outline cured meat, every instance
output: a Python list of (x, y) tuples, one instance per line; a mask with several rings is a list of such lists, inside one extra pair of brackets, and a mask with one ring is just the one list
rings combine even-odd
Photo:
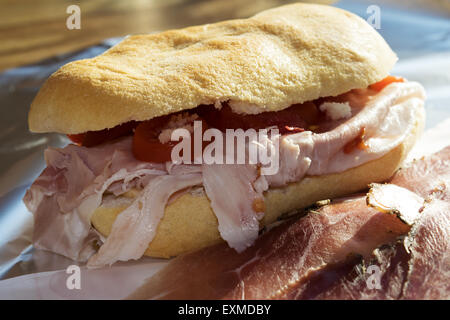
[(433, 198), (450, 201), (450, 146), (449, 146), (436, 153), (421, 159), (413, 161), (409, 166), (398, 171), (391, 180), (392, 183), (410, 190), (415, 193), (425, 198), (432, 196)]
[(273, 299), (281, 297), (291, 287), (308, 279), (310, 273), (325, 267), (329, 264), (341, 261), (351, 255), (368, 255), (381, 244), (393, 241), (400, 235), (407, 233), (410, 227), (393, 215), (380, 212), (366, 205), (365, 196), (357, 196), (322, 208), (316, 212), (309, 213), (306, 217), (286, 222), (262, 235), (253, 246), (239, 254), (225, 244), (218, 245), (176, 258), (163, 270), (152, 278), (141, 288), (133, 294), (130, 298), (167, 299)]
[(164, 215), (165, 206), (172, 194), (180, 190), (188, 188), (202, 183), (202, 175), (198, 174), (186, 174), (177, 176), (165, 175), (154, 177), (147, 185), (136, 200), (118, 216), (112, 228), (111, 233), (95, 255), (90, 258), (88, 262), (88, 267), (101, 267), (105, 265), (110, 265), (118, 260), (125, 261), (132, 259), (139, 259), (144, 253), (155, 234), (159, 221)]
[[(419, 109), (423, 112), (422, 106), (425, 93), (420, 84), (413, 82), (394, 83), (383, 89), (381, 93), (372, 97), (362, 108), (358, 103), (352, 110), (352, 118), (329, 122), (324, 133), (314, 133), (310, 131), (306, 131), (291, 135), (283, 136), (280, 142), (280, 169), (277, 174), (266, 177), (271, 187), (283, 186), (290, 182), (298, 181), (305, 175), (320, 175), (344, 171), (380, 157), (396, 146), (413, 130)], [(360, 136), (364, 127), (366, 148), (362, 150), (357, 148), (350, 153), (346, 152), (346, 145)]]
[(219, 226), (219, 231), (223, 239), (227, 241), (228, 245), (240, 252), (253, 244), (258, 235), (259, 229), (259, 220), (264, 216), (264, 205), (263, 190), (255, 190), (254, 183), (258, 178), (258, 171), (255, 165), (233, 165), (203, 165), (203, 182), (206, 193), (211, 202), (211, 206), (218, 220)]
[(46, 150), (45, 155), (47, 166), (25, 194), (24, 201), (27, 207), (34, 215), (34, 221), (33, 242), (35, 247), (58, 253), (78, 261), (86, 261), (95, 251), (93, 243), (99, 240), (99, 236), (95, 230), (91, 228), (90, 217), (95, 210), (101, 203), (103, 192), (107, 190), (120, 195), (138, 184), (145, 184), (147, 177), (164, 174), (164, 166), (137, 161), (131, 154), (131, 139), (127, 138), (114, 143), (106, 144), (92, 148), (87, 148), (70, 145), (62, 149), (50, 148)]
[[(290, 290), (282, 297), (286, 299), (450, 299), (450, 204), (434, 198), (425, 208), (408, 236), (403, 240), (395, 244), (382, 247), (376, 250), (370, 258), (364, 259), (357, 258), (348, 260), (336, 265), (331, 265), (324, 269), (313, 273), (308, 281), (297, 287)], [(366, 271), (371, 268), (371, 272)]]
[[(336, 265), (331, 265), (325, 270), (321, 270), (313, 275), (307, 284), (291, 290), (283, 298), (294, 299), (450, 299), (450, 191), (449, 187), (450, 177), (450, 146), (428, 157), (414, 162), (407, 168), (400, 170), (390, 181), (404, 187), (427, 199), (425, 205), (416, 222), (406, 238), (392, 245), (382, 247), (376, 250), (370, 258), (352, 260)], [(372, 266), (377, 272), (376, 277), (371, 279), (372, 274), (363, 271)], [(368, 281), (378, 281), (379, 288), (368, 285)]]
[[(393, 184), (371, 184), (371, 188), (367, 196), (366, 201), (367, 205), (375, 208), (379, 211), (397, 215), (399, 219), (410, 225), (414, 223), (417, 218), (417, 212), (421, 212), (424, 206), (424, 199), (416, 194), (406, 189)], [(408, 199), (408, 201), (399, 201), (399, 199)]]
[[(253, 246), (239, 254), (225, 245), (218, 245), (176, 258), (167, 267), (151, 278), (129, 298), (166, 299), (423, 299), (448, 298), (450, 294), (449, 278), (450, 274), (450, 211), (448, 181), (450, 146), (431, 157), (419, 160), (393, 177), (392, 182), (403, 186), (376, 185), (377, 190), (370, 192), (368, 196), (362, 195), (344, 199), (310, 212), (306, 216), (285, 222), (262, 235)], [(370, 273), (365, 272), (376, 260), (381, 276), (379, 290), (368, 284)], [(384, 197), (385, 192), (408, 186), (410, 191), (404, 189), (395, 197)], [(374, 195), (377, 201), (367, 204)], [(399, 237), (406, 235), (403, 240)]]
[[(171, 181), (163, 188), (166, 193), (162, 196), (141, 195), (131, 206), (136, 212), (125, 211), (128, 221), (145, 221), (147, 228), (127, 228), (121, 218), (116, 220), (109, 237), (117, 240), (107, 240), (100, 252), (88, 265), (100, 266), (102, 260), (106, 265), (118, 260), (135, 259), (143, 246), (144, 241), (151, 242), (168, 198), (166, 195), (177, 193), (177, 185), (185, 186), (183, 179), (190, 174), (196, 175), (195, 182), (201, 175), (204, 187), (218, 221), (221, 235), (236, 250), (241, 251), (253, 244), (258, 234), (259, 222), (264, 213), (262, 194), (270, 187), (284, 186), (288, 183), (301, 180), (304, 175), (319, 175), (343, 171), (369, 161), (379, 158), (402, 142), (415, 125), (415, 117), (423, 108), (424, 90), (420, 84), (413, 82), (391, 84), (375, 95), (368, 96), (367, 90), (347, 94), (352, 117), (346, 119), (332, 120), (323, 123), (324, 127), (317, 133), (307, 131), (279, 137), (280, 153), (278, 172), (272, 175), (265, 175), (257, 170), (257, 166), (247, 165), (176, 165), (168, 163), (152, 163), (136, 160), (131, 151), (131, 138), (122, 138), (114, 142), (101, 144), (91, 148), (70, 145), (62, 149), (49, 148), (46, 152), (47, 167), (25, 195), (24, 201), (35, 218), (34, 243), (36, 247), (59, 253), (79, 261), (86, 261), (95, 251), (92, 243), (101, 239), (90, 223), (90, 216), (101, 203), (104, 191), (118, 196), (135, 187), (144, 190), (155, 181)], [(357, 149), (349, 153), (344, 151), (346, 144), (361, 136), (361, 128), (364, 128), (367, 149), (361, 150)], [(152, 199), (153, 203), (143, 206), (139, 205), (142, 199)], [(166, 186), (173, 186), (174, 190), (167, 190)]]

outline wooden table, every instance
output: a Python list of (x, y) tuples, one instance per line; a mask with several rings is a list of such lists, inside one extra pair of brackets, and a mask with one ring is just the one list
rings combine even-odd
[[(10, 68), (31, 63), (60, 54), (84, 48), (97, 43), (106, 38), (133, 34), (144, 33), (218, 21), (233, 18), (248, 17), (259, 11), (293, 1), (273, 0), (153, 0), (131, 0), (125, 1), (103, 0), (88, 0), (74, 1), (52, 0), (0, 0), (0, 71)], [(69, 30), (66, 26), (66, 21), (71, 14), (66, 13), (67, 7), (74, 4), (79, 5), (81, 12), (81, 29)], [(315, 2), (333, 2), (324, 0)]]
[[(81, 49), (98, 43), (105, 38), (123, 36), (130, 34), (146, 33), (235, 18), (242, 18), (250, 16), (257, 12), (294, 1), (295, 0), (77, 0), (0, 0), (0, 72), (5, 69), (36, 62), (43, 59)], [(398, 5), (402, 4), (404, 9), (411, 7), (422, 10), (434, 10), (450, 17), (450, 2), (446, 0), (395, 0)], [(81, 30), (69, 30), (66, 26), (66, 21), (69, 15), (66, 11), (67, 7), (76, 4), (81, 8)], [(381, 6), (394, 0), (360, 0), (366, 5), (376, 3)], [(337, 0), (299, 0), (304, 2), (331, 3)]]

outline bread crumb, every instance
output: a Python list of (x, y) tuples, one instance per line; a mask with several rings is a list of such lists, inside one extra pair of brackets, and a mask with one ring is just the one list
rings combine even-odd
[(327, 117), (328, 117), (332, 120), (337, 120), (350, 118), (352, 114), (351, 112), (351, 108), (348, 102), (341, 103), (339, 102), (325, 102), (321, 104), (319, 108), (322, 112), (326, 112)]

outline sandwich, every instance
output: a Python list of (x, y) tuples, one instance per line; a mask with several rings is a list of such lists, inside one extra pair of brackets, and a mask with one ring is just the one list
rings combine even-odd
[[(98, 57), (68, 63), (50, 76), (34, 99), (29, 112), (29, 129), (34, 132), (57, 132), (67, 135), (72, 142), (63, 148), (48, 148), (45, 152), (46, 167), (26, 193), (23, 201), (34, 216), (34, 247), (61, 254), (94, 268), (145, 256), (168, 258), (222, 242), (240, 253), (253, 245), (262, 229), (288, 214), (321, 200), (344, 196), (366, 188), (371, 183), (387, 181), (398, 168), (422, 131), (424, 124), (424, 90), (421, 84), (388, 74), (398, 59), (383, 38), (364, 20), (344, 10), (324, 5), (295, 4), (264, 11), (248, 19), (233, 20), (147, 35), (130, 36)], [(233, 145), (228, 143), (239, 140), (241, 144)]]

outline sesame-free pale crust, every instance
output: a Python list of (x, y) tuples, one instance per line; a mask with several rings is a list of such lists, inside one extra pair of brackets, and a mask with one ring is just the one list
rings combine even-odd
[(281, 110), (295, 103), (300, 103), (321, 97), (338, 95), (355, 88), (363, 88), (384, 78), (398, 59), (383, 39), (366, 21), (349, 12), (334, 7), (299, 3), (264, 11), (248, 19), (233, 20), (152, 34), (130, 36), (98, 57), (68, 63), (53, 74), (42, 87), (32, 104), (29, 114), (29, 129), (35, 132), (57, 132), (72, 134), (109, 128), (131, 120), (143, 120), (220, 101), (243, 102), (248, 103), (237, 110), (242, 113), (252, 113)]
[[(318, 176), (307, 176), (298, 182), (292, 183), (282, 188), (272, 188), (265, 192), (265, 202), (266, 212), (259, 226), (264, 227), (274, 222), (283, 214), (312, 205), (318, 200), (334, 198), (347, 195), (367, 188), (368, 184), (375, 182), (383, 182), (390, 178), (399, 167), (413, 146), (423, 130), (425, 120), (424, 109), (420, 108), (417, 115), (415, 128), (401, 144), (380, 158), (343, 172)], [(206, 195), (186, 193), (166, 206), (165, 213), (158, 226), (156, 234), (145, 253), (146, 256), (167, 258), (214, 244), (223, 241), (218, 230), (218, 222)], [(124, 210), (127, 206), (110, 204), (98, 208), (91, 218), (92, 225), (103, 235), (107, 237), (118, 214)], [(123, 203), (119, 198), (116, 203)]]

